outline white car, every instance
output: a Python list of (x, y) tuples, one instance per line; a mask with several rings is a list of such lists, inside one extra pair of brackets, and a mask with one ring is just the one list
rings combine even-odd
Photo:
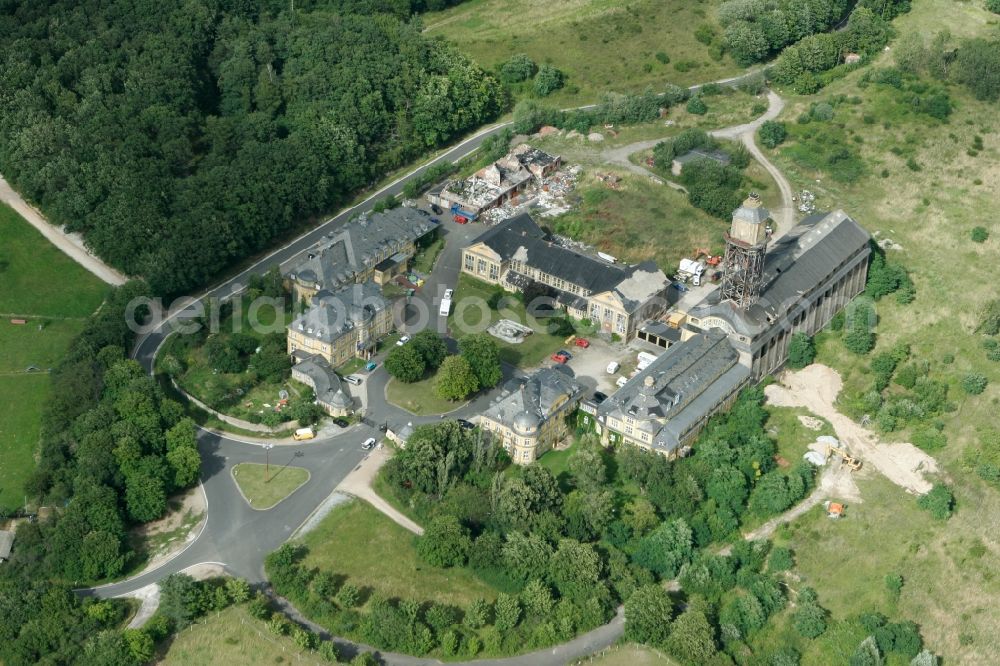
[(361, 447), (364, 450), (369, 450), (373, 448), (376, 444), (376, 440), (373, 436), (364, 441)]
[(619, 370), (620, 364), (616, 361), (611, 361), (606, 368), (607, 374), (613, 375)]
[(410, 340), (410, 336), (406, 335), (402, 335), (398, 341), (397, 339), (396, 346), (403, 346)]
[(628, 381), (628, 378), (624, 376), (620, 376), (616, 382), (616, 386), (620, 388), (624, 386)]

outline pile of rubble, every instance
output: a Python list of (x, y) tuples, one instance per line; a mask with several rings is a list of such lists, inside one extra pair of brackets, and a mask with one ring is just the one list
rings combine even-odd
[(516, 203), (508, 202), (485, 211), (479, 216), (484, 224), (493, 225), (531, 208), (541, 217), (553, 217), (569, 211), (572, 207), (566, 196), (571, 193), (582, 170), (578, 164), (559, 170), (542, 180), (541, 186), (524, 191), (519, 195)]
[(811, 192), (807, 190), (802, 190), (795, 199), (798, 201), (798, 210), (803, 213), (808, 214), (814, 212), (816, 207), (815, 202), (815, 195)]

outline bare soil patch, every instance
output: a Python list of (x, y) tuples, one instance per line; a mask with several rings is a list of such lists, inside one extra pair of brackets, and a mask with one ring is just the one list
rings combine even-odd
[(932, 482), (926, 477), (939, 471), (937, 461), (910, 443), (903, 442), (885, 443), (872, 431), (858, 424), (839, 412), (835, 406), (835, 401), (842, 387), (842, 380), (838, 371), (821, 364), (813, 364), (799, 371), (785, 371), (778, 382), (765, 388), (765, 393), (769, 402), (777, 406), (804, 407), (831, 423), (841, 444), (854, 455), (859, 456), (866, 466), (871, 466), (897, 485), (914, 494), (924, 494), (932, 488)]

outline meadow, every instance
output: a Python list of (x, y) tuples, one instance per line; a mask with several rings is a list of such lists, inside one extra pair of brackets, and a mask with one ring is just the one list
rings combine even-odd
[[(526, 0), (472, 0), (443, 11), (424, 15), (425, 35), (446, 39), (483, 66), (492, 68), (515, 54), (525, 53), (536, 62), (555, 66), (567, 75), (566, 85), (547, 99), (562, 106), (592, 103), (604, 92), (611, 90), (622, 92), (639, 91), (648, 86), (660, 89), (668, 82), (685, 86), (735, 75), (742, 71), (719, 48), (720, 30), (715, 22), (713, 4), (705, 2), (638, 0), (615, 2), (611, 0), (571, 0), (543, 3)], [(695, 38), (695, 30), (699, 28), (708, 45)], [(530, 88), (514, 91), (519, 96), (531, 95)]]
[[(82, 328), (84, 320), (100, 306), (108, 289), (106, 285), (57, 249), (9, 207), (0, 204), (0, 406), (0, 505), (0, 510), (20, 507), (25, 501), (24, 482), (33, 469), (44, 405), (49, 395), (48, 370), (56, 366), (66, 351), (71, 340)], [(25, 320), (24, 324), (13, 324), (14, 319)]]

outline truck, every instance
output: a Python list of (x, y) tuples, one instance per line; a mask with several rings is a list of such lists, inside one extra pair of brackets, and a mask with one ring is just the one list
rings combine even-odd
[(440, 302), (439, 313), (440, 316), (447, 316), (449, 315), (452, 302), (453, 290), (451, 289), (447, 289), (444, 294), (444, 296)]
[(639, 352), (637, 355), (637, 369), (641, 371), (647, 367), (657, 358), (656, 355), (646, 352)]
[(706, 268), (704, 262), (685, 258), (680, 260), (678, 273), (678, 277), (685, 280), (690, 278), (694, 286), (701, 286), (702, 278)]

